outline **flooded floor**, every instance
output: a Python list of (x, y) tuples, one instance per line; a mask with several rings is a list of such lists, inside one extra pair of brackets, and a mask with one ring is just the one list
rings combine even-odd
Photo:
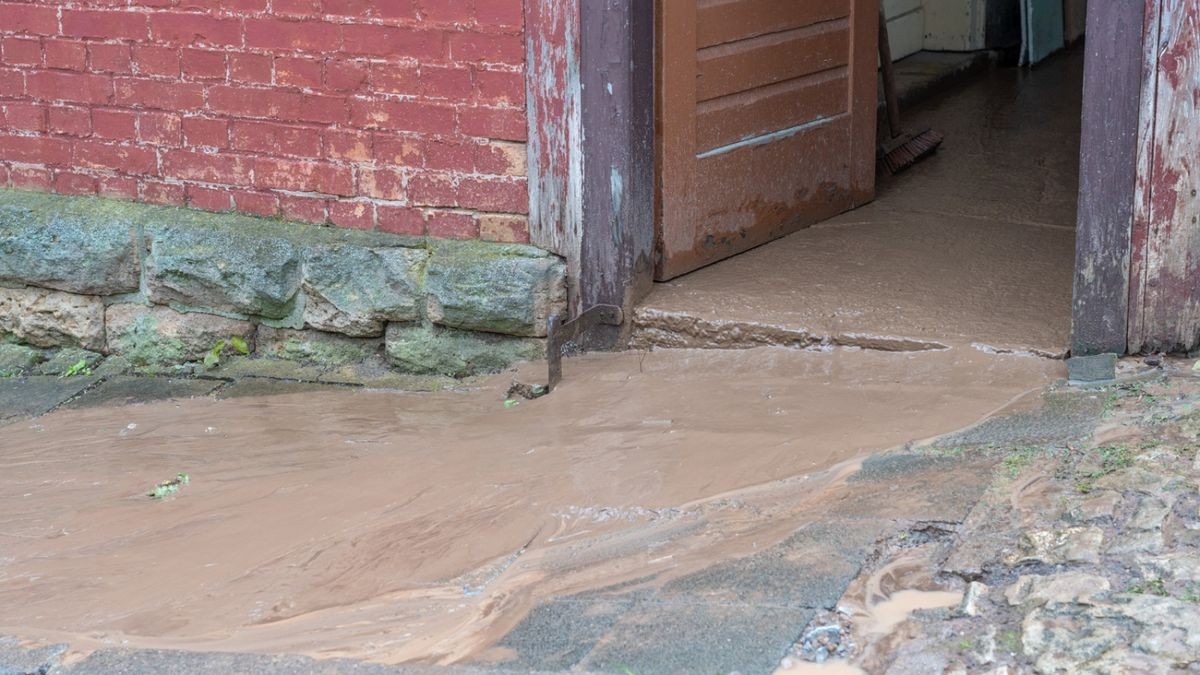
[(962, 345), (1062, 356), (1068, 346), (1078, 175), (1082, 49), (1075, 48), (1031, 70), (995, 69), (965, 86), (903, 113), (909, 129), (934, 128), (946, 136), (941, 151), (897, 177), (882, 176), (875, 203), (657, 287), (636, 316), (640, 329), (634, 343), (643, 346), (741, 347), (757, 344), (845, 344), (892, 349), (923, 349)]
[[(648, 583), (656, 588), (775, 545), (824, 512), (854, 510), (827, 496), (871, 453), (968, 426), (1003, 409), (1027, 404), (1031, 394), (1064, 374), (1058, 361), (964, 350), (906, 353), (845, 350), (822, 352), (766, 348), (742, 351), (671, 351), (594, 355), (567, 361), (567, 381), (553, 395), (514, 406), (503, 403), (512, 376), (501, 376), (471, 391), (423, 394), (347, 391), (222, 400), (200, 398), (131, 406), (65, 410), (0, 428), (0, 635), (68, 642), (80, 651), (113, 646), (353, 657), (388, 663), (506, 663), (522, 653), (504, 638), (546, 600), (624, 584)], [(191, 481), (161, 501), (146, 496), (154, 484), (186, 472)], [(919, 491), (900, 491), (873, 517), (894, 518)], [(875, 536), (866, 528), (832, 538), (826, 545)], [(545, 365), (529, 364), (520, 377), (535, 382)], [(820, 569), (824, 555), (809, 552), (797, 558)]]

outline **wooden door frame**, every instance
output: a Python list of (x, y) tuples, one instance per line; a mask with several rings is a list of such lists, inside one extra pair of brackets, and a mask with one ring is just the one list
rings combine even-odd
[(1141, 103), (1144, 76), (1145, 13), (1147, 0), (1109, 0), (1089, 2), (1085, 43), (1086, 54), (1084, 80), (1075, 277), (1072, 311), (1071, 352), (1076, 356), (1127, 352), (1130, 308), (1130, 256), (1135, 208)]
[(531, 242), (567, 259), (570, 318), (598, 305), (615, 305), (624, 309), (625, 327), (615, 330), (599, 325), (600, 335), (588, 336), (591, 348), (618, 348), (624, 344), (633, 307), (650, 289), (653, 282), (654, 230), (654, 2), (647, 0), (526, 0), (527, 96)]

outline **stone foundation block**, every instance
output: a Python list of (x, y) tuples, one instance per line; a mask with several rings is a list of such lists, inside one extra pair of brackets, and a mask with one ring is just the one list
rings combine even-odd
[(107, 327), (107, 353), (124, 356), (133, 366), (160, 367), (201, 360), (219, 341), (237, 337), (244, 339), (252, 351), (254, 347), (255, 327), (252, 323), (203, 313), (183, 313), (161, 306), (148, 307), (134, 304), (119, 304), (108, 307), (105, 316)]
[(383, 341), (378, 338), (356, 338), (338, 334), (309, 330), (300, 331), (259, 326), (256, 336), (256, 353), (260, 356), (284, 359), (329, 368), (359, 363), (363, 362), (382, 351)]
[(490, 244), (475, 242), (449, 242), (435, 246), (427, 272), (428, 318), (434, 323), (455, 328), (520, 336), (545, 337), (550, 316), (566, 308), (565, 272), (562, 260), (548, 253), (528, 246)]
[(96, 350), (103, 348), (105, 338), (104, 305), (99, 297), (30, 287), (22, 289), (0, 288), (0, 333), (8, 334), (27, 344), (42, 347), (76, 346)]
[(411, 322), (420, 318), (422, 302), (421, 286), (428, 252), (421, 248), (370, 248), (352, 245), (312, 246), (305, 251), (303, 286), (305, 293), (304, 322), (309, 327), (357, 337), (382, 337), (388, 322)]
[(389, 361), (396, 368), (414, 374), (442, 375), (459, 378), (479, 374), (499, 372), (517, 361), (538, 359), (544, 355), (544, 346), (541, 340), (467, 331), (431, 326), (392, 324), (387, 327), (386, 354)]
[(138, 233), (125, 204), (97, 200), (82, 209), (80, 203), (42, 194), (30, 194), (19, 199), (0, 201), (0, 282), (18, 285), (31, 285), (87, 295), (108, 295), (132, 292), (138, 289), (139, 265), (137, 247)]
[(283, 237), (254, 237), (229, 228), (182, 224), (152, 228), (147, 234), (149, 249), (145, 267), (147, 296), (153, 303), (174, 304), (273, 319), (284, 319), (292, 313), (301, 282), (302, 264), (298, 247)]

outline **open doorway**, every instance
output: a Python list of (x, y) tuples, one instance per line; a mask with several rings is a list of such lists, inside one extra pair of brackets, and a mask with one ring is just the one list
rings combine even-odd
[[(1040, 18), (1048, 5), (1044, 0), (906, 0), (886, 3), (901, 83), (911, 94), (902, 99), (905, 127), (937, 129), (946, 139), (941, 151), (896, 177), (879, 170), (863, 200), (853, 181), (863, 138), (815, 139), (787, 159), (771, 155), (771, 143), (736, 139), (727, 151), (744, 155), (737, 163), (749, 185), (768, 185), (789, 173), (788, 161), (815, 176), (824, 167), (829, 175), (796, 188), (798, 194), (850, 195), (827, 214), (811, 209), (791, 219), (767, 208), (773, 234), (795, 230), (764, 245), (750, 240), (743, 253), (681, 275), (665, 274), (636, 313), (634, 342), (636, 346), (746, 347), (768, 344), (799, 346), (841, 345), (909, 352), (966, 345), (985, 350), (1064, 357), (1069, 349), (1084, 55), (1080, 47), (1066, 44), (1081, 34), (1078, 2), (1055, 0), (1058, 49), (1047, 49), (1044, 36), (1031, 52), (1031, 15)], [(856, 72), (862, 71), (863, 12), (878, 17), (876, 0), (817, 3), (835, 16), (803, 26), (776, 27), (750, 39), (749, 49), (731, 43), (701, 46), (700, 65), (714, 53), (732, 63), (739, 52), (775, 45), (846, 30), (846, 60), (826, 59), (827, 68), (797, 75), (802, 82), (847, 77), (846, 97), (852, 102)], [(708, 188), (697, 202), (707, 211), (687, 214), (692, 229), (744, 214), (758, 206), (726, 176), (722, 181), (692, 180)], [(664, 173), (659, 202), (659, 270), (680, 270), (670, 263), (671, 212), (672, 176)], [(698, 6), (751, 9), (749, 0), (727, 0)], [(671, 142), (670, 120), (659, 119), (660, 145)], [(700, 100), (702, 113), (722, 108), (721, 101)], [(782, 90), (801, 86), (779, 79), (768, 86)], [(733, 94), (749, 101), (762, 94), (750, 89)], [(1016, 64), (1049, 56), (1031, 69)], [(735, 241), (743, 228), (735, 227), (723, 233)], [(800, 126), (790, 138), (802, 138), (810, 126)], [(660, 63), (659, 76), (673, 72), (667, 62)], [(659, 21), (660, 34), (675, 25)], [(693, 251), (705, 246), (702, 238), (694, 240)], [(863, 129), (847, 118), (846, 129)], [(672, 58), (664, 47), (659, 58)]]

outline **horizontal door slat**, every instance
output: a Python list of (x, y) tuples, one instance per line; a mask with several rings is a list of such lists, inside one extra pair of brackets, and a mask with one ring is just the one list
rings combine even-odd
[(696, 112), (697, 155), (716, 148), (847, 112), (848, 90), (848, 74), (846, 68), (837, 68), (811, 76), (795, 79), (701, 103)]
[(847, 65), (849, 58), (850, 37), (847, 23), (843, 19), (806, 28), (702, 50), (697, 55), (697, 102), (704, 101)]
[(821, 22), (850, 16), (850, 0), (701, 0), (697, 10), (697, 47), (702, 48), (746, 39), (777, 32), (799, 28)]

